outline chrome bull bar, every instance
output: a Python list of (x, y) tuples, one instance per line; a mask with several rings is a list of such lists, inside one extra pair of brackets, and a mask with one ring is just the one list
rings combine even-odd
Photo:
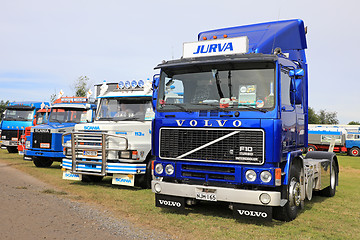
[[(62, 135), (62, 143), (64, 146), (64, 137), (71, 134), (71, 146), (72, 166), (71, 173), (80, 174), (92, 175), (99, 176), (105, 176), (106, 174), (107, 160), (107, 156), (109, 151), (113, 151), (128, 150), (128, 139), (125, 137), (113, 134), (106, 133), (86, 132), (73, 132), (71, 133), (66, 133)], [(92, 150), (101, 151), (101, 161), (87, 160), (89, 159), (83, 160), (79, 160), (77, 158), (79, 150), (81, 151), (86, 150)], [(110, 143), (110, 138), (119, 138), (125, 140), (125, 149), (113, 148), (109, 148), (107, 143)], [(99, 172), (84, 171), (78, 170), (78, 164), (89, 164), (99, 166), (101, 166), (101, 171)], [(96, 143), (101, 145), (93, 145), (79, 144), (82, 143)], [(90, 139), (89, 142), (85, 140)], [(84, 140), (86, 141), (79, 141)]]

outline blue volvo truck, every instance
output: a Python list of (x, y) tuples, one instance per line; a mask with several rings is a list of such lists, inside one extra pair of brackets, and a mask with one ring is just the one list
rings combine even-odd
[(81, 123), (92, 122), (95, 114), (96, 105), (89, 103), (88, 98), (82, 97), (62, 97), (57, 100), (54, 103), (51, 107), (51, 111), (48, 118), (48, 123), (43, 125), (39, 125), (31, 128), (31, 135), (27, 138), (25, 148), (25, 156), (24, 160), (28, 160), (32, 161), (36, 167), (50, 167), (54, 161), (61, 161), (64, 156), (62, 144), (62, 135), (65, 133), (71, 132), (76, 124)]
[[(327, 196), (334, 196), (338, 182), (338, 163), (335, 153), (312, 152), (303, 157), (301, 149), (307, 147), (308, 121), (308, 75), (305, 51), (307, 47), (306, 34), (303, 21), (297, 19), (212, 30), (199, 33), (197, 42), (184, 43), (182, 59), (164, 61), (155, 68), (160, 70), (160, 79), (154, 78), (153, 85), (154, 90), (153, 103), (155, 110), (155, 117), (152, 128), (152, 144), (153, 154), (156, 158), (154, 165), (154, 179), (152, 183), (152, 190), (155, 194), (156, 206), (182, 210), (201, 201), (225, 202), (233, 212), (234, 216), (265, 220), (277, 219), (284, 221), (293, 221), (304, 206), (304, 199), (312, 199), (313, 191), (318, 191)], [(174, 100), (173, 94), (179, 94), (178, 102), (168, 101), (170, 94)]]
[(1, 138), (0, 140), (1, 148), (7, 149), (9, 153), (18, 153), (18, 142), (20, 139), (21, 135), (23, 135), (26, 127), (34, 125), (33, 121), (35, 115), (37, 111), (50, 105), (48, 102), (25, 101), (23, 102), (15, 102), (9, 103), (6, 107), (3, 118), (0, 125), (0, 132)]

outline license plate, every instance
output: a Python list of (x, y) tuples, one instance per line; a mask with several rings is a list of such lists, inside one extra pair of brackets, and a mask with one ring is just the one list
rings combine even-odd
[(18, 138), (13, 137), (11, 140), (14, 141), (18, 141)]
[(40, 143), (40, 148), (50, 148), (50, 143)]
[(97, 157), (98, 154), (96, 150), (85, 150), (83, 154), (85, 156), (93, 157)]
[(200, 200), (211, 201), (217, 201), (217, 198), (216, 193), (210, 192), (196, 192), (196, 199)]

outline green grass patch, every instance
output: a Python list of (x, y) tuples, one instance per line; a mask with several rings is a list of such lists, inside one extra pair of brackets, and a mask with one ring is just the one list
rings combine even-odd
[[(181, 213), (170, 210), (157, 208), (155, 206), (154, 194), (149, 190), (113, 185), (111, 183), (111, 178), (107, 177), (100, 183), (86, 183), (75, 181), (63, 180), (59, 163), (54, 163), (51, 168), (36, 168), (32, 162), (25, 162), (18, 154), (8, 154), (5, 150), (0, 150), (0, 161), (10, 164), (14, 167), (28, 173), (45, 182), (53, 185), (56, 190), (47, 189), (49, 194), (55, 194), (78, 201), (87, 202), (100, 205), (111, 211), (114, 217), (129, 219), (137, 226), (160, 230), (169, 234), (178, 239), (360, 239), (360, 194), (360, 189), (358, 185), (360, 181), (360, 158), (338, 155), (340, 167), (340, 181), (335, 197), (328, 198), (315, 195), (312, 201), (306, 201), (305, 208), (293, 222), (286, 222), (274, 221), (266, 223), (246, 220), (234, 220), (231, 213), (226, 204), (202, 203)], [(59, 192), (68, 194), (56, 194)]]

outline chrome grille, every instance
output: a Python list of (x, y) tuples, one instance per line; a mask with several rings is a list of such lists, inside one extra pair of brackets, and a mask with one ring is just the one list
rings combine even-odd
[(264, 131), (260, 129), (226, 129), (208, 128), (204, 129), (198, 128), (160, 128), (160, 157), (166, 159), (189, 160), (213, 162), (228, 162), (237, 163), (260, 164), (264, 162), (265, 151), (264, 140)]

